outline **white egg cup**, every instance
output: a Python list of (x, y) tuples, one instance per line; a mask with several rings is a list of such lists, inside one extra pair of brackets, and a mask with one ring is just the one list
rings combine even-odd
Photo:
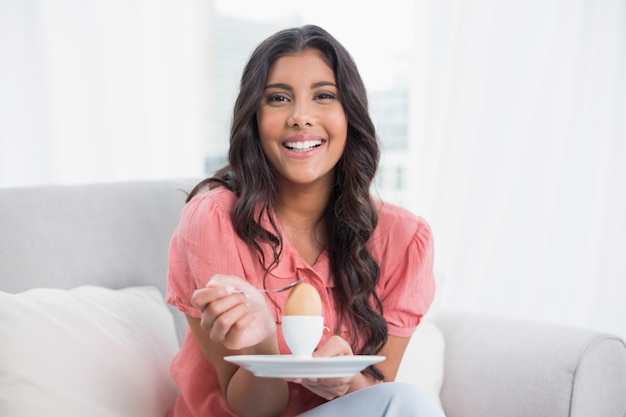
[(282, 317), (282, 329), (283, 337), (293, 356), (300, 357), (311, 357), (315, 349), (320, 341), (322, 336), (324, 323), (323, 316), (286, 315)]

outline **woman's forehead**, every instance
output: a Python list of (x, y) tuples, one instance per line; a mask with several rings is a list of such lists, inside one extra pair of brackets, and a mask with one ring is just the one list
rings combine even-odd
[(334, 81), (335, 77), (334, 71), (328, 64), (325, 56), (319, 50), (313, 49), (305, 49), (305, 50), (284, 55), (281, 56), (274, 61), (269, 68), (267, 76), (267, 83), (271, 83), (278, 80), (299, 78), (307, 76), (312, 76), (316, 74), (321, 77)]

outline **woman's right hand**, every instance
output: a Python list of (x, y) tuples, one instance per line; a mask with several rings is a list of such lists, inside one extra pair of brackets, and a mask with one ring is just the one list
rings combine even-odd
[(259, 292), (244, 280), (236, 276), (216, 275), (211, 278), (206, 287), (195, 291), (192, 297), (193, 304), (202, 311), (201, 322), (201, 327), (208, 332), (212, 340), (223, 345), (228, 349), (235, 350), (250, 348), (275, 335), (276, 331), (276, 324), (273, 316), (270, 312), (263, 294)]

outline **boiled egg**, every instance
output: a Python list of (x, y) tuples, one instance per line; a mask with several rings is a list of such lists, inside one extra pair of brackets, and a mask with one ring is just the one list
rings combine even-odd
[(291, 291), (286, 301), (284, 311), (284, 315), (309, 316), (322, 316), (322, 304), (320, 296), (317, 290), (311, 285), (305, 282), (303, 282), (296, 285)]

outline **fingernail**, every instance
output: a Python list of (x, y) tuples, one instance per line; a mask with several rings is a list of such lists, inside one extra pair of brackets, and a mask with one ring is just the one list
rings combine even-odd
[(235, 289), (233, 286), (227, 286), (226, 288), (225, 286), (225, 291), (230, 294), (234, 293)]

